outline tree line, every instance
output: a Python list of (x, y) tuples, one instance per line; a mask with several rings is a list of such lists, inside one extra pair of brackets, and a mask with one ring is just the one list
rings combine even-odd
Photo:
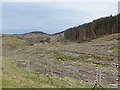
[(119, 15), (113, 16), (111, 15), (107, 17), (100, 18), (89, 23), (86, 23), (82, 25), (80, 25), (77, 27), (70, 28), (66, 30), (65, 29), (64, 36), (65, 40), (74, 41), (80, 41), (78, 42), (85, 41), (92, 40), (92, 39), (100, 37), (104, 35), (107, 35), (115, 33), (120, 33), (120, 22), (119, 24), (120, 18), (120, 14), (117, 14)]

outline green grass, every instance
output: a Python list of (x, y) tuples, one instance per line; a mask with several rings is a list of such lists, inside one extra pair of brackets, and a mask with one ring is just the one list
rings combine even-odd
[(100, 55), (87, 53), (78, 51), (70, 51), (70, 52), (78, 54), (86, 58), (87, 59), (88, 58), (92, 58), (101, 59), (102, 57)]
[(56, 53), (53, 57), (53, 58), (64, 61), (68, 61), (72, 60), (73, 61), (81, 59), (79, 58), (81, 57), (69, 56), (59, 53)]
[(109, 60), (113, 60), (113, 58), (109, 57), (103, 57), (99, 55), (95, 54), (91, 54), (83, 52), (77, 51), (67, 51), (65, 52), (69, 52), (74, 53), (79, 55), (77, 56), (70, 56), (60, 53), (56, 52), (51, 58), (54, 58), (58, 60), (67, 61), (75, 61), (80, 60), (78, 61), (86, 62), (86, 63), (91, 65), (95, 65), (99, 66), (100, 65), (104, 66), (104, 67), (108, 65), (109, 64), (105, 64), (100, 62), (91, 61), (87, 61), (87, 59), (91, 58), (100, 59), (102, 60), (107, 59), (109, 62)]
[(70, 52), (78, 54), (81, 56), (83, 56), (85, 59), (92, 58), (104, 60), (104, 59), (109, 61), (114, 59), (111, 57), (103, 56), (96, 54), (90, 53), (92, 54), (83, 52), (77, 51), (70, 51)]
[(114, 52), (120, 52), (120, 47), (116, 46), (114, 47), (113, 47), (107, 50), (107, 52), (111, 53)]
[(21, 39), (15, 36), (6, 36), (2, 37), (2, 43), (4, 48), (13, 49), (14, 49), (20, 46), (25, 45), (26, 41), (23, 39)]
[(4, 57), (3, 58), (3, 74), (2, 87), (5, 88), (38, 88), (36, 87), (43, 88), (83, 88), (81, 87), (85, 88), (83, 87), (89, 88), (93, 86), (92, 84), (85, 82), (81, 81), (68, 78), (69, 77), (61, 78), (56, 76), (52, 76), (49, 78), (47, 78), (49, 77), (43, 74), (40, 75), (34, 74), (34, 71), (31, 71), (29, 74), (27, 68), (20, 68), (17, 66), (15, 65), (17, 65), (15, 60), (10, 58)]
[[(95, 58), (100, 59), (101, 57), (97, 55), (93, 54), (88, 54), (81, 52), (75, 51), (71, 51), (72, 53), (76, 53), (80, 55), (78, 56), (68, 56), (61, 53), (58, 53), (54, 54), (54, 56), (50, 58), (54, 58), (58, 60), (67, 61), (79, 61), (77, 60), (87, 63), (89, 65), (97, 66), (101, 66), (100, 65), (104, 67), (108, 65), (109, 64), (105, 64), (100, 62), (91, 61), (87, 61), (88, 58)], [(111, 60), (111, 58), (108, 59)]]
[(26, 42), (25, 41), (24, 39), (20, 39), (16, 37), (11, 37), (11, 41), (16, 45), (22, 45)]
[(46, 84), (44, 85), (43, 83), (39, 83), (32, 79), (32, 78), (36, 78), (36, 80), (38, 80), (38, 76), (35, 74), (31, 74), (33, 73), (29, 74), (28, 72), (29, 71), (25, 69), (27, 68), (20, 68), (16, 66), (16, 64), (15, 60), (8, 58), (4, 57), (6, 58), (3, 58), (3, 81), (2, 79), (3, 87), (7, 88), (5, 87), (9, 88), (7, 87), (12, 88), (17, 88), (22, 87), (20, 88), (31, 87), (44, 87), (45, 86), (50, 87), (50, 86)]
[(99, 59), (103, 58), (99, 55), (94, 54), (90, 54), (78, 51), (65, 51), (68, 52), (75, 54), (78, 54), (78, 56), (70, 56), (60, 53), (55, 53), (53, 57), (53, 58), (58, 59), (64, 61), (70, 61), (83, 60), (84, 61), (89, 58), (95, 58)]

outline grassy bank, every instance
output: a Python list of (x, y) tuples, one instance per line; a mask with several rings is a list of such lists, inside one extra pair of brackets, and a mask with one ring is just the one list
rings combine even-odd
[(35, 88), (39, 87), (40, 88), (45, 88), (43, 87), (48, 88), (80, 88), (84, 87), (82, 88), (86, 87), (89, 88), (93, 86), (94, 85), (92, 85), (89, 83), (81, 81), (71, 79), (67, 77), (62, 78), (55, 76), (51, 76), (51, 77), (46, 75), (40, 74), (41, 75), (34, 74), (34, 71), (30, 71), (30, 74), (28, 71), (26, 67), (22, 68), (18, 68), (20, 67), (16, 66), (17, 64), (17, 62), (13, 59), (5, 57), (3, 57), (3, 81), (2, 79), (3, 88)]

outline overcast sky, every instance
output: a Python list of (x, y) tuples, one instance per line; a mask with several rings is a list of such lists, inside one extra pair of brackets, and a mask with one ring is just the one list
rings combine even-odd
[(118, 7), (117, 2), (18, 2), (3, 2), (2, 5), (2, 21), (3, 27), (2, 32), (8, 34), (19, 34), (34, 31), (42, 31), (51, 34), (62, 31), (68, 28), (80, 25), (91, 21), (98, 18), (106, 16), (109, 16), (110, 14), (115, 15), (118, 13)]

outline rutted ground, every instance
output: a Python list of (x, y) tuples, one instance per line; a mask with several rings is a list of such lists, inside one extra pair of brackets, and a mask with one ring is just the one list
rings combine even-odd
[(107, 36), (91, 41), (92, 42), (76, 43), (57, 43), (41, 44), (37, 44), (33, 46), (26, 46), (24, 45), (20, 47), (17, 47), (17, 49), (7, 49), (3, 47), (3, 56), (8, 56), (6, 57), (14, 58), (17, 62), (17, 66), (20, 68), (24, 67), (25, 68), (30, 69), (36, 71), (33, 73), (39, 75), (43, 74), (51, 76), (55, 76), (63, 78), (68, 77), (72, 79), (75, 79), (93, 84), (95, 83), (96, 77), (97, 67), (101, 66), (102, 76), (101, 84), (107, 86), (113, 86), (117, 87), (118, 77), (118, 72), (117, 68), (118, 64), (118, 50), (120, 49), (118, 46), (118, 40), (117, 34), (113, 34), (115, 35), (110, 35), (106, 37)]

